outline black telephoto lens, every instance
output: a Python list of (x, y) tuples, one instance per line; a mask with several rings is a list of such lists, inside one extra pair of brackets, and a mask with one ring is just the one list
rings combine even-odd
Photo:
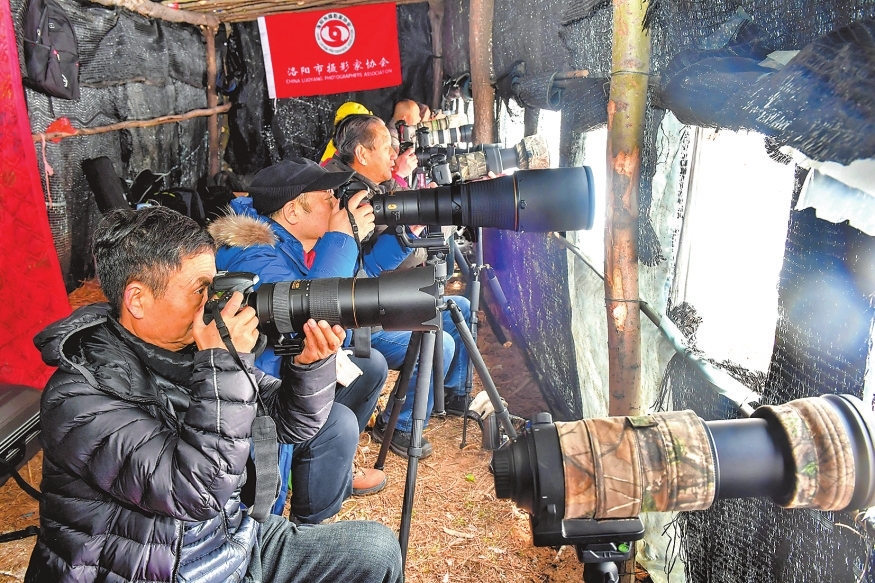
[(472, 227), (489, 227), (513, 231), (544, 232), (589, 229), (593, 226), (595, 197), (592, 173), (588, 167), (516, 171), (513, 175), (466, 183), (460, 183), (429, 189), (402, 191), (375, 196), (371, 201), (374, 211), (376, 224), (393, 226), (410, 224), (453, 225)]
[(438, 286), (433, 265), (416, 268), (386, 272), (375, 278), (328, 278), (312, 280), (299, 280), (263, 284), (249, 299), (249, 304), (256, 309), (261, 330), (273, 338), (283, 334), (300, 333), (308, 319), (321, 320), (347, 328), (356, 328), (368, 326), (381, 326), (388, 330), (436, 330), (440, 317), (437, 307)]

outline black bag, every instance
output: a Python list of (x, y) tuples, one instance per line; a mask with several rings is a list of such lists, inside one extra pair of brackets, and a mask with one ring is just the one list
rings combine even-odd
[(182, 187), (167, 188), (147, 196), (144, 202), (148, 204), (155, 204), (167, 207), (193, 219), (201, 226), (206, 226), (206, 219), (202, 202), (200, 197), (196, 190)]
[(30, 0), (23, 24), (25, 67), (27, 75), (26, 83), (34, 89), (50, 95), (67, 99), (79, 99), (79, 61), (77, 41), (73, 27), (65, 12), (55, 0)]

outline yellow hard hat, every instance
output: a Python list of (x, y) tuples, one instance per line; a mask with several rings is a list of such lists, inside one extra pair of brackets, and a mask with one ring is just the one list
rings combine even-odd
[(357, 114), (371, 114), (373, 113), (360, 103), (350, 101), (342, 104), (337, 108), (336, 115), (334, 121), (335, 126), (342, 120), (350, 115)]

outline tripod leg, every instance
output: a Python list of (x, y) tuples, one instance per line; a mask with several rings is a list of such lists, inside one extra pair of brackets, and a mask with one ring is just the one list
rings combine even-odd
[(435, 342), (432, 373), (433, 379), (434, 403), (432, 415), (438, 417), (443, 417), (446, 415), (445, 408), (444, 374), (443, 353), (443, 326), (442, 319), (438, 319), (439, 327), (435, 334)]
[(504, 406), (500, 396), (478, 349), (469, 329), (465, 323), (464, 318), (459, 307), (451, 300), (445, 302), (460, 336), (468, 349), (470, 358), (473, 363), (494, 408), (494, 413), (504, 428), (507, 435), (512, 439), (517, 436), (508, 412)]
[(422, 434), (426, 416), (427, 404), (433, 358), (434, 354), (436, 333), (432, 330), (422, 334), (419, 356), (420, 367), (417, 379), (412, 418), (411, 439), (410, 446), (408, 450), (408, 462), (399, 535), (399, 539), (402, 555), (402, 565), (406, 566), (407, 549), (415, 487), (419, 459), (422, 453)]
[(375, 465), (375, 469), (383, 470), (390, 445), (401, 409), (406, 400), (407, 390), (420, 349), (423, 332), (412, 332), (404, 360), (392, 394), (390, 416), (383, 437), (383, 441)]
[[(471, 271), (473, 276), (470, 281), (469, 299), (471, 306), (470, 332), (475, 344), (477, 340), (477, 329), (479, 321), (478, 314), (480, 299), (481, 286), (480, 277), (481, 271), (478, 267)], [(470, 397), (473, 387), (473, 377), (474, 369), (473, 360), (469, 358), (467, 367), (465, 383), (465, 407), (464, 409), (462, 435), (460, 449), (464, 449), (467, 445), (467, 436), (468, 416), (467, 411), (470, 404)]]

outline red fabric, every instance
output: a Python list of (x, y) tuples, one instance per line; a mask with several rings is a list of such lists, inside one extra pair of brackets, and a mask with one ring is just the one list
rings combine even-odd
[(48, 324), (69, 314), (70, 308), (50, 228), (24, 96), (15, 36), (9, 2), (0, 2), (0, 46), (7, 57), (0, 62), (0, 177), (0, 296), (0, 383), (27, 385), (41, 389), (54, 369), (44, 365), (33, 343), (33, 336)]
[(398, 43), (396, 6), (393, 2), (359, 6), (271, 15), (258, 18), (270, 99), (333, 94), (398, 86), (402, 81), (400, 55)]
[(304, 251), (304, 258), (305, 264), (308, 269), (311, 268), (315, 260), (316, 254), (314, 250)]

